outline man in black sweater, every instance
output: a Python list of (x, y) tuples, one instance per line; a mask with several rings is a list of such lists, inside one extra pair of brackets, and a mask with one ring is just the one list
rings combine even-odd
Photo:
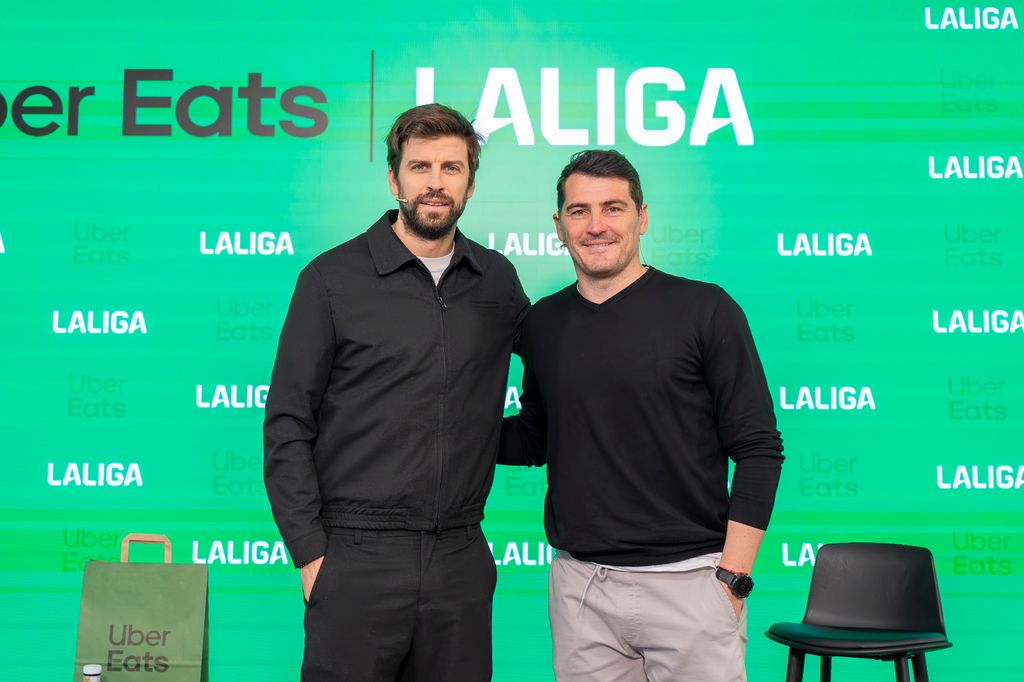
[(473, 192), (480, 148), (474, 127), (457, 111), (435, 104), (412, 108), (397, 119), (388, 136), (388, 182), (400, 208), (386, 213), (363, 234), (317, 257), (300, 274), (281, 336), (265, 414), (265, 482), (274, 517), (300, 574), (306, 600), (303, 681), (379, 680), (480, 681), (491, 679), (491, 604), (496, 578), (495, 564), (479, 525), (492, 480), (513, 337), (528, 304), (512, 264), (503, 256), (465, 238), (455, 225)]
[[(556, 228), (573, 260), (578, 282), (537, 302), (524, 323), (520, 347), (525, 366), (521, 414), (505, 420), (498, 463), (547, 465), (546, 530), (550, 544), (559, 549), (548, 576), (555, 674), (559, 680), (691, 680), (726, 682), (745, 680), (746, 598), (752, 588), (751, 570), (772, 510), (782, 462), (782, 446), (765, 377), (745, 318), (739, 307), (720, 287), (663, 273), (640, 263), (639, 238), (647, 231), (647, 211), (636, 169), (618, 152), (592, 150), (575, 155), (559, 178)], [(728, 459), (736, 464), (729, 493)]]

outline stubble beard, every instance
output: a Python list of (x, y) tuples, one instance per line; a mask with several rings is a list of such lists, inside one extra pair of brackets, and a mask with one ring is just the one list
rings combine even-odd
[[(629, 269), (633, 262), (639, 258), (639, 253), (637, 249), (633, 249), (610, 262), (606, 261), (602, 262), (596, 259), (588, 262), (580, 252), (574, 252), (576, 249), (569, 249), (578, 276), (584, 276), (591, 280), (603, 280), (614, 279)], [(586, 247), (578, 246), (575, 248), (581, 251)]]
[[(399, 204), (399, 208), (405, 227), (413, 234), (422, 239), (432, 241), (439, 241), (451, 235), (455, 228), (458, 221), (465, 209), (467, 196), (460, 202), (442, 193), (428, 193), (419, 196), (410, 201)], [(449, 212), (435, 218), (421, 219), (418, 213), (418, 209), (423, 202), (438, 199), (448, 200)]]

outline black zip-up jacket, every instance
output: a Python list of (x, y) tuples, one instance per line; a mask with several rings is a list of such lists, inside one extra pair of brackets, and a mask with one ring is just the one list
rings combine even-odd
[(456, 231), (452, 261), (436, 287), (426, 267), (404, 246), (392, 229), (398, 211), (389, 211), (365, 233), (317, 257), (300, 273), (280, 339), (265, 414), (265, 484), (276, 523), (296, 565), (300, 566), (322, 555), (326, 545), (325, 527), (376, 529), (441, 530), (479, 523), (493, 479), (510, 355), (515, 334), (529, 304), (512, 265), (503, 255), (474, 243)]

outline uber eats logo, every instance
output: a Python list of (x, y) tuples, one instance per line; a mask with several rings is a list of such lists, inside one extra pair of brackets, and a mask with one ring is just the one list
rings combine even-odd
[(109, 643), (113, 648), (108, 649), (105, 671), (110, 672), (165, 672), (170, 668), (168, 656), (162, 654), (167, 651), (168, 642), (172, 635), (172, 630), (168, 629), (145, 630), (133, 624), (119, 624), (110, 623), (108, 634)]
[[(274, 137), (279, 130), (291, 137), (305, 138), (318, 136), (326, 130), (328, 123), (327, 114), (316, 106), (327, 103), (326, 95), (318, 88), (300, 85), (282, 89), (264, 84), (262, 73), (249, 73), (245, 84), (201, 85), (186, 88), (176, 83), (173, 69), (125, 69), (124, 74), (121, 116), (123, 137), (169, 137), (175, 129), (195, 137), (230, 136), (235, 133), (234, 116), (236, 110), (245, 112), (247, 132), (253, 136)], [(26, 135), (37, 137), (51, 135), (63, 127), (68, 136), (78, 136), (82, 110), (97, 93), (95, 86), (72, 86), (64, 93), (43, 85), (32, 85), (10, 96), (0, 91), (0, 128), (9, 123)], [(280, 111), (273, 115), (264, 111), (265, 104)]]

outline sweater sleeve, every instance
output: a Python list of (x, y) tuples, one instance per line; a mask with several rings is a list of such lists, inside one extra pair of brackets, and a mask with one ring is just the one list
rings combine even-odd
[(772, 512), (783, 460), (781, 436), (777, 428), (771, 396), (746, 318), (738, 304), (725, 291), (719, 290), (719, 301), (711, 315), (705, 340), (704, 375), (712, 396), (719, 441), (724, 451), (735, 463), (731, 489), (729, 520), (766, 530)]
[(319, 413), (334, 356), (335, 339), (332, 315), (324, 284), (314, 266), (309, 265), (300, 273), (281, 335), (266, 406), (264, 426), (264, 480), (274, 518), (295, 564), (301, 566), (324, 554), (326, 538), (320, 520), (321, 502), (313, 450), (318, 432)]
[(532, 364), (527, 342), (528, 334), (525, 328), (529, 320), (527, 314), (527, 320), (523, 322), (522, 340), (517, 337), (515, 352), (523, 359), (523, 390), (520, 400), (521, 407), (518, 414), (504, 419), (502, 425), (497, 463), (505, 465), (540, 466), (546, 464), (547, 419), (538, 384), (532, 368)]

